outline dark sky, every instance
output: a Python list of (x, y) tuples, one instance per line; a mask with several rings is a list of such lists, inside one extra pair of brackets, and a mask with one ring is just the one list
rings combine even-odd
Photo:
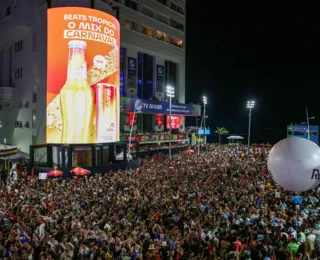
[(252, 99), (256, 101), (256, 106), (252, 112), (252, 142), (267, 142), (274, 143), (286, 137), (286, 125), (292, 123), (306, 122), (305, 107), (308, 106), (309, 115), (317, 118), (309, 123), (318, 124), (320, 117), (320, 21), (319, 17), (265, 15), (254, 9), (246, 8), (224, 8), (216, 6), (209, 7), (209, 1), (203, 0), (187, 0), (187, 65), (186, 101), (200, 102), (205, 94), (208, 99), (207, 113), (209, 126), (214, 129), (218, 126), (226, 127), (232, 134), (246, 134), (248, 130), (248, 110), (246, 106), (246, 101)]

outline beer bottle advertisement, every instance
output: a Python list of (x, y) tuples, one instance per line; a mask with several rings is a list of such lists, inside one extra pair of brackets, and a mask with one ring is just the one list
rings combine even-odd
[(47, 143), (83, 144), (88, 143), (102, 143), (119, 141), (120, 100), (119, 93), (119, 61), (120, 39), (120, 26), (118, 20), (111, 15), (97, 10), (75, 7), (48, 8), (47, 49), (47, 81), (46, 138)]

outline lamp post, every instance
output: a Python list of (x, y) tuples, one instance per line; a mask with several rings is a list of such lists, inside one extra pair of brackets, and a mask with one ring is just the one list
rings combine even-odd
[(250, 145), (251, 129), (251, 111), (254, 107), (255, 105), (255, 101), (247, 101), (247, 108), (249, 108), (249, 119), (248, 134), (248, 149)]
[(307, 128), (308, 134), (308, 140), (310, 140), (310, 127), (309, 120), (315, 119), (315, 117), (309, 117), (308, 114), (308, 110), (306, 106), (306, 114), (307, 122), (307, 126), (308, 130)]
[(170, 160), (172, 158), (171, 153), (171, 110), (172, 98), (173, 98), (175, 94), (174, 92), (174, 88), (172, 86), (168, 86), (166, 87), (167, 95), (169, 98), (169, 156)]
[[(201, 134), (200, 136), (200, 131), (198, 130), (198, 141), (197, 139), (198, 147), (198, 157), (200, 154), (200, 147), (201, 143), (200, 138)], [(202, 130), (203, 130), (202, 127), (204, 117), (202, 115), (201, 119), (200, 128), (198, 129)]]
[[(134, 110), (132, 121), (130, 125), (130, 129), (129, 142), (129, 146), (128, 150), (129, 158), (128, 160), (130, 161), (130, 156), (131, 142), (133, 129), (134, 121), (136, 116), (137, 110), (136, 112), (136, 107)], [(138, 112), (140, 112), (139, 110)]]
[(204, 125), (204, 144), (206, 144), (207, 138), (206, 133), (205, 135), (206, 123), (206, 109), (207, 101), (207, 97), (203, 96), (204, 110), (203, 115), (204, 121), (203, 119)]

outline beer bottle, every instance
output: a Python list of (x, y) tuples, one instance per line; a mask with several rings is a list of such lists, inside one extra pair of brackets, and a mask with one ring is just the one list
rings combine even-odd
[(69, 42), (69, 49), (68, 72), (66, 82), (60, 92), (60, 102), (62, 118), (62, 138), (61, 143), (92, 143), (91, 136), (93, 117), (94, 93), (91, 87), (89, 86), (87, 78), (87, 67), (85, 54), (86, 46), (86, 41), (73, 40)]

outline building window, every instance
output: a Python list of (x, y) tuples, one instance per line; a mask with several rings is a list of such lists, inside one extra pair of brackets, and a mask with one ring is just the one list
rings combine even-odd
[(22, 41), (15, 42), (15, 53), (19, 52), (23, 50), (23, 41), (21, 40)]
[(123, 97), (126, 95), (126, 88), (125, 90), (126, 82), (125, 83), (126, 76), (125, 72), (126, 64), (126, 50), (125, 48), (121, 48), (120, 51), (120, 96)]
[(184, 15), (184, 9), (180, 6), (172, 2), (171, 1), (171, 6), (170, 6), (172, 10), (173, 10), (183, 15)]
[[(177, 74), (178, 65), (177, 63), (170, 61), (165, 61), (165, 71), (164, 76), (165, 74), (164, 81), (165, 85), (170, 85), (174, 87), (174, 89), (177, 89), (177, 84), (178, 72)], [(178, 94), (177, 92), (174, 93)], [(177, 95), (176, 96), (177, 98)]]
[(22, 68), (18, 68), (20, 69), (15, 69), (15, 77), (16, 81), (17, 79), (21, 79), (23, 75), (23, 71)]
[(12, 87), (13, 84), (11, 83), (13, 82), (12, 79), (12, 62), (13, 56), (12, 51), (12, 47), (9, 47), (9, 51), (8, 49), (9, 54), (8, 71), (8, 83), (9, 87)]
[(164, 5), (167, 5), (167, 0), (155, 0), (158, 2)]
[(136, 11), (137, 11), (137, 3), (131, 0), (125, 0), (125, 5), (130, 8)]
[(157, 39), (160, 40), (165, 41), (166, 43), (167, 39), (167, 35), (159, 31), (157, 31)]
[(142, 33), (144, 34), (152, 37), (152, 32), (153, 34), (152, 28), (148, 27), (143, 25), (142, 28)]
[(137, 30), (137, 23), (133, 21), (126, 19), (125, 22), (125, 27), (129, 29), (136, 30)]
[(181, 31), (184, 31), (184, 25), (172, 19), (170, 19), (170, 26), (171, 26)]
[(178, 47), (182, 47), (183, 41), (177, 38), (171, 36), (170, 39), (171, 44), (172, 44)]
[(4, 17), (7, 17), (11, 15), (11, 6), (7, 6), (5, 9), (4, 13)]
[(33, 92), (32, 99), (32, 103), (36, 103), (37, 101), (37, 93), (35, 92)]
[(157, 17), (158, 21), (162, 22), (163, 23), (168, 24), (169, 18), (159, 13), (158, 13)]
[(3, 79), (3, 70), (4, 64), (3, 51), (1, 51), (0, 54), (0, 87), (2, 87)]
[(143, 78), (143, 92), (142, 96), (144, 99), (148, 99), (153, 97), (153, 90), (154, 68), (154, 57), (150, 55), (146, 54), (143, 54), (143, 74), (142, 72)]
[(138, 85), (137, 92), (137, 96), (138, 98), (142, 98), (143, 90), (143, 54), (139, 52), (138, 55), (138, 82), (137, 87)]
[(142, 13), (152, 18), (154, 17), (153, 11), (150, 9), (144, 6), (141, 8), (141, 13)]

